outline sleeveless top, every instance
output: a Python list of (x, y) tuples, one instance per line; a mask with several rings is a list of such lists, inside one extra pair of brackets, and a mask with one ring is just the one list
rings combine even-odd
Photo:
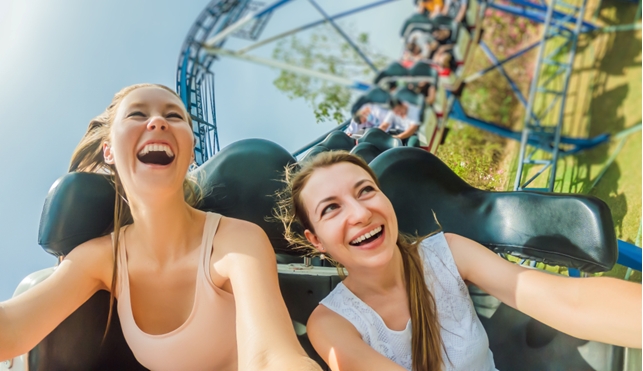
[[(439, 233), (422, 241), (420, 253), (424, 263), (425, 282), (435, 299), (444, 347), (443, 353), (444, 371), (485, 371), (496, 370), (486, 333), (477, 316), (466, 286), (459, 273), (443, 233)], [(402, 331), (390, 330), (377, 312), (352, 293), (342, 282), (338, 286), (320, 303), (346, 319), (357, 329), (363, 340), (378, 352), (408, 370), (412, 369), (411, 342), (411, 320)]]
[(138, 327), (133, 316), (130, 297), (126, 246), (122, 238), (125, 228), (121, 232), (119, 258), (119, 292), (117, 308), (123, 334), (136, 359), (145, 367), (152, 370), (214, 370), (219, 371), (237, 370), (237, 352), (235, 310), (234, 296), (215, 286), (211, 279), (209, 266), (212, 249), (212, 242), (221, 218), (219, 214), (207, 213), (200, 250), (200, 262), (196, 274), (196, 285), (194, 301), (189, 317), (180, 327), (168, 333), (157, 335), (147, 334)]

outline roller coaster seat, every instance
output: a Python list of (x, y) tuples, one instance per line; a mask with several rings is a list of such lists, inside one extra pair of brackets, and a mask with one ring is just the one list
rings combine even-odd
[[(279, 257), (285, 254), (298, 255), (286, 246), (279, 224), (266, 220), (273, 210), (275, 192), (283, 187), (281, 180), (284, 167), (296, 161), (287, 151), (272, 142), (256, 139), (250, 139), (228, 146), (199, 168), (194, 174), (206, 192), (200, 208), (209, 211), (217, 211), (228, 216), (251, 221), (261, 226), (268, 235)], [(30, 370), (135, 370), (144, 369), (135, 359), (124, 340), (116, 311), (105, 343), (101, 346), (101, 340), (105, 330), (109, 300), (109, 294), (101, 290), (79, 308), (28, 354)], [(91, 173), (69, 173), (55, 183), (46, 199), (39, 230), (39, 242), (46, 251), (58, 256), (64, 256), (80, 243), (107, 233), (112, 223), (114, 191), (107, 176)]]
[[(383, 191), (390, 198), (397, 213), (400, 229), (405, 232), (424, 234), (439, 228), (432, 217), (434, 211), (444, 231), (458, 233), (478, 241), (496, 252), (508, 252), (555, 264), (578, 268), (590, 272), (610, 270), (616, 259), (616, 240), (610, 211), (603, 202), (591, 196), (546, 194), (531, 192), (485, 192), (469, 186), (433, 155), (418, 148), (388, 148), (372, 160), (371, 166), (379, 177)], [(209, 191), (200, 208), (255, 222), (266, 231), (277, 253), (297, 255), (283, 242), (281, 224), (265, 220), (272, 215), (273, 194), (283, 186), (279, 179), (284, 167), (294, 162), (294, 158), (280, 146), (264, 140), (250, 139), (232, 144), (215, 155), (195, 173), (203, 187)], [(102, 349), (99, 344), (105, 328), (109, 294), (102, 290), (84, 304), (29, 353), (30, 370), (74, 370), (143, 369), (134, 359), (120, 332), (117, 313)], [(45, 202), (39, 233), (39, 243), (50, 253), (63, 256), (85, 240), (106, 234), (110, 227), (113, 210), (114, 194), (108, 179), (105, 175), (73, 173), (66, 175), (53, 186)], [(578, 354), (578, 350), (571, 346), (555, 352), (550, 347), (561, 345), (562, 334), (538, 330), (554, 341), (544, 344), (537, 335), (538, 350), (526, 342), (513, 344), (511, 353), (503, 351), (504, 340), (529, 331), (529, 317), (511, 314), (501, 318), (497, 316), (508, 311), (501, 306), (487, 322), (490, 342), (497, 366), (509, 364), (522, 356), (547, 355), (546, 366)], [(310, 313), (321, 299), (339, 282), (338, 275), (284, 274), (280, 272), (280, 286), (292, 318), (301, 324), (305, 324)], [(319, 361), (303, 332), (300, 339), (305, 349)], [(504, 370), (538, 370), (538, 368), (500, 368)]]
[(387, 108), (391, 100), (391, 96), (390, 93), (379, 87), (375, 87), (368, 92), (364, 95), (359, 97), (353, 105), (351, 109), (351, 115), (355, 115), (363, 105), (371, 103), (381, 105)]
[(334, 131), (329, 133), (327, 137), (321, 142), (318, 144), (324, 146), (331, 150), (344, 150), (349, 151), (356, 145), (355, 140), (342, 131)]

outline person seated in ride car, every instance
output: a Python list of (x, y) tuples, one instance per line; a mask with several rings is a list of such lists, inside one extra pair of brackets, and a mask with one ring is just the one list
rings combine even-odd
[(383, 123), (379, 128), (390, 134), (395, 138), (401, 139), (405, 145), (407, 140), (416, 133), (420, 125), (419, 119), (420, 115), (420, 108), (415, 105), (399, 100), (394, 99), (392, 104), (396, 110), (396, 114), (402, 119), (389, 126), (387, 123)]
[(450, 27), (444, 19), (443, 15), (443, 21), (436, 23), (430, 34), (430, 37), (427, 45), (428, 49), (428, 58), (440, 67), (454, 70), (457, 66), (453, 53), (454, 44), (451, 40), (451, 36), (452, 32)]
[(477, 242), (456, 234), (437, 231), (428, 236), (406, 235), (400, 232), (396, 212), (373, 171), (360, 157), (345, 152), (336, 151), (319, 154), (297, 169), (293, 167), (286, 172), (287, 187), (282, 195), (277, 213), (285, 227), (285, 238), (295, 246), (308, 249), (311, 255), (322, 254), (347, 275), (312, 313), (307, 323), (308, 336), (314, 348), (333, 371), (411, 371), (496, 371), (488, 337), (469, 296), (467, 285), (473, 284), (510, 306), (559, 331), (583, 339), (641, 349), (641, 284), (605, 277), (574, 278), (555, 275), (511, 263)]
[(370, 103), (363, 105), (354, 116), (345, 132), (349, 135), (358, 134), (363, 134), (367, 129), (375, 127), (381, 128), (388, 128), (384, 129), (386, 132), (389, 127), (401, 127), (403, 124), (401, 114), (405, 114), (405, 109), (396, 102), (391, 109), (387, 109), (376, 104)]
[(156, 84), (138, 84), (121, 89), (103, 113), (91, 121), (85, 135), (73, 153), (69, 168), (69, 172), (96, 172), (109, 174), (116, 192), (113, 230), (79, 245), (62, 258), (52, 275), (23, 293), (0, 303), (0, 362), (27, 353), (100, 289), (109, 291), (111, 298), (105, 335), (112, 319), (112, 302), (117, 312), (124, 337), (139, 363), (151, 370), (296, 370), (321, 371), (320, 367), (308, 357), (298, 341), (279, 289), (275, 253), (265, 232), (258, 226), (249, 222), (196, 209), (202, 190), (187, 173), (194, 160), (194, 135), (191, 118), (180, 98), (172, 89)]

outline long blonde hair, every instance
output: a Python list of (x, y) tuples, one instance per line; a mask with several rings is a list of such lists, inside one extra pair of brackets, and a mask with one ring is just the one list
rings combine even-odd
[[(427, 286), (425, 280), (423, 265), (418, 249), (423, 237), (416, 237), (399, 233), (396, 245), (401, 252), (406, 290), (409, 300), (408, 304), (411, 312), (412, 334), (412, 365), (414, 371), (441, 370), (443, 366), (442, 344), (435, 300)], [(302, 230), (307, 229), (315, 233), (304, 206), (301, 193), (311, 176), (317, 169), (326, 168), (335, 164), (346, 162), (358, 166), (367, 172), (379, 188), (379, 182), (375, 173), (361, 158), (344, 151), (322, 152), (312, 159), (305, 162), (299, 170), (293, 166), (287, 168), (285, 176), (286, 188), (280, 193), (277, 207), (275, 211), (276, 216), (284, 225), (284, 237), (294, 247), (306, 250), (309, 255), (315, 256), (320, 254), (302, 234)], [(339, 271), (343, 271), (343, 267), (330, 257), (330, 261), (337, 266)]]
[[(110, 132), (116, 112), (123, 99), (130, 93), (138, 88), (155, 87), (163, 89), (180, 98), (173, 90), (163, 85), (146, 83), (132, 85), (124, 88), (115, 94), (110, 104), (103, 113), (91, 120), (85, 134), (75, 149), (70, 160), (69, 172), (96, 172), (110, 175), (116, 194), (115, 201), (113, 227), (114, 236), (112, 246), (114, 259), (110, 292), (110, 305), (106, 329), (102, 340), (104, 340), (110, 326), (113, 312), (114, 300), (114, 293), (116, 288), (118, 269), (119, 238), (122, 227), (133, 222), (131, 212), (124, 189), (121, 183), (117, 170), (114, 165), (106, 163), (103, 156), (103, 143), (110, 141)], [(186, 202), (192, 206), (196, 206), (200, 201), (202, 197), (201, 189), (197, 182), (191, 176), (187, 176), (183, 185), (186, 197)], [(187, 121), (192, 129), (193, 123), (188, 112)]]

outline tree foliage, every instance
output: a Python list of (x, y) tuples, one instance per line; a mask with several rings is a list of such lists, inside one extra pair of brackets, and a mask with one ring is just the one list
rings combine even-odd
[[(273, 58), (286, 63), (349, 79), (370, 82), (373, 78), (375, 73), (370, 68), (341, 36), (330, 25), (326, 24), (318, 27), (314, 31), (299, 36), (295, 35), (279, 41), (273, 52)], [(312, 106), (317, 123), (331, 120), (341, 124), (346, 118), (350, 104), (354, 100), (354, 95), (349, 88), (330, 82), (282, 70), (277, 78), (273, 81), (274, 85), (291, 99), (302, 98)], [(366, 54), (376, 67), (380, 69), (387, 65), (388, 58), (376, 51), (370, 43), (369, 34), (350, 32), (350, 27), (347, 33), (364, 54)]]

